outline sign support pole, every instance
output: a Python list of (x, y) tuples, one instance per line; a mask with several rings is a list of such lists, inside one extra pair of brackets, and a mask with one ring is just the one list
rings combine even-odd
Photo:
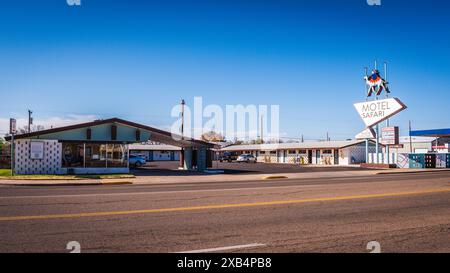
[[(375, 150), (376, 160), (375, 158), (371, 161), (376, 164), (385, 163), (389, 164), (395, 158), (390, 158), (390, 146), (398, 142), (398, 127), (390, 128), (390, 118), (408, 107), (397, 98), (390, 98), (388, 93), (387, 70), (387, 62), (384, 62), (384, 67), (385, 79), (381, 78), (377, 69), (378, 65), (377, 61), (375, 59), (375, 69), (372, 73), (371, 80), (367, 75), (367, 66), (365, 69), (366, 75), (365, 79), (367, 92), (365, 102), (355, 103), (354, 106), (361, 117), (366, 126), (366, 130), (370, 130), (370, 133), (375, 140)], [(380, 141), (380, 126), (382, 133), (386, 131), (390, 138), (395, 137), (395, 140), (390, 139), (385, 143), (382, 138)], [(367, 139), (366, 146), (366, 163), (369, 159), (369, 148), (370, 144)], [(386, 93), (384, 99), (380, 99), (378, 94), (381, 93), (384, 87)], [(354, 138), (365, 139), (363, 131)], [(367, 99), (374, 93), (376, 94), (374, 100)], [(383, 127), (383, 121), (386, 121), (386, 125), (389, 130)], [(384, 150), (381, 143), (386, 144), (386, 148)], [(380, 155), (380, 146), (381, 148), (381, 158)], [(374, 90), (376, 86), (378, 89)], [(394, 129), (393, 133), (391, 129)]]
[[(377, 124), (376, 127), (376, 162), (377, 164), (381, 163), (379, 161), (379, 124)], [(378, 68), (378, 63), (376, 59), (375, 61), (375, 70), (379, 69)], [(378, 100), (378, 97), (375, 93), (375, 100)]]
[(369, 148), (369, 139), (366, 139), (365, 142), (366, 158), (366, 163), (369, 163), (369, 156), (368, 152)]
[(379, 124), (377, 124), (376, 127), (376, 162), (377, 164), (381, 163), (379, 161)]
[[(365, 153), (366, 163), (369, 163), (369, 139), (366, 139), (365, 144)], [(366, 84), (365, 89), (366, 103), (368, 99), (367, 94), (367, 85)], [(365, 74), (367, 78), (368, 76), (368, 69), (369, 68), (365, 67)]]
[[(387, 160), (387, 164), (390, 164), (390, 152), (389, 145), (386, 145), (386, 152)], [(387, 62), (384, 62), (385, 81), (388, 82), (387, 75)], [(388, 127), (390, 126), (389, 121), (389, 119), (387, 119), (386, 122), (386, 127)], [(387, 90), (385, 90), (386, 98), (389, 98), (389, 93), (388, 95)]]

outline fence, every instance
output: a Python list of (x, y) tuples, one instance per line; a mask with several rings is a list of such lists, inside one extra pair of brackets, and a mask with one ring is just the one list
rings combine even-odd
[[(450, 168), (450, 154), (439, 154), (431, 153), (425, 154), (413, 153), (409, 154), (405, 153), (390, 153), (389, 155), (381, 153), (378, 156), (378, 163), (383, 164), (388, 164), (388, 155), (389, 157), (389, 164), (396, 164), (398, 168), (410, 168), (414, 169), (431, 168)], [(375, 153), (369, 153), (369, 158), (368, 163), (377, 163)]]

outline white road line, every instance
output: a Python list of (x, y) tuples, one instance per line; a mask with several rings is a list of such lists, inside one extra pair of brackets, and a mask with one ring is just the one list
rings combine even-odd
[(223, 247), (206, 249), (194, 250), (190, 251), (176, 252), (177, 253), (183, 254), (192, 253), (200, 253), (217, 252), (233, 250), (248, 248), (262, 247), (267, 245), (265, 244), (254, 243), (252, 244), (240, 245)]

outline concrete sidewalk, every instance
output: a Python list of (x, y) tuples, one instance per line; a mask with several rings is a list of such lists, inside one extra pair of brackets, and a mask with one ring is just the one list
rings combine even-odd
[(410, 173), (441, 172), (450, 171), (450, 169), (391, 169), (387, 170), (383, 170), (333, 171), (302, 173), (284, 173), (262, 174), (205, 174), (181, 176), (136, 176), (135, 178), (111, 179), (100, 179), (94, 180), (92, 179), (80, 180), (6, 180), (0, 179), (0, 185), (36, 186), (84, 186), (113, 185), (136, 184), (168, 184), (218, 182), (230, 182), (263, 180), (272, 177), (276, 179), (303, 179), (334, 178), (357, 177), (376, 175)]
[(132, 178), (122, 179), (103, 179), (71, 180), (64, 180), (60, 179), (56, 180), (12, 180), (0, 179), (0, 185), (21, 186), (88, 186), (111, 185), (122, 185), (133, 184)]

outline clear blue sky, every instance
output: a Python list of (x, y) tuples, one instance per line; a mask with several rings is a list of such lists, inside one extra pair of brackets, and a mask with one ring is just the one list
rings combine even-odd
[(193, 1), (82, 0), (81, 7), (69, 7), (64, 0), (34, 1), (1, 1), (0, 12), (0, 118), (25, 117), (28, 108), (34, 110), (36, 119), (41, 119), (74, 115), (95, 115), (105, 118), (115, 116), (165, 128), (175, 120), (170, 117), (170, 109), (183, 97), (191, 104), (194, 96), (202, 96), (205, 104), (280, 104), (281, 131), (297, 138), (301, 132), (308, 138), (323, 138), (328, 130), (333, 139), (351, 138), (363, 128), (363, 124), (353, 107), (353, 103), (364, 99), (363, 68), (372, 64), (374, 59), (390, 61), (389, 78), (393, 95), (402, 99), (410, 108), (392, 120), (405, 134), (409, 118), (416, 129), (450, 127), (450, 2), (443, 0), (438, 1), (382, 0), (382, 7), (367, 6), (366, 0), (252, 1), (215, 0)]

